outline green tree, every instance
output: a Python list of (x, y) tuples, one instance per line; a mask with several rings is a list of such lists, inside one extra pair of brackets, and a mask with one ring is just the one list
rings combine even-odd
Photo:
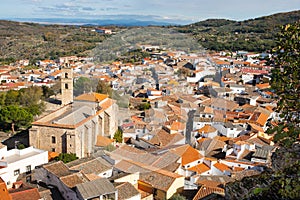
[(10, 125), (11, 127), (12, 133), (15, 133), (15, 126), (18, 127), (25, 127), (29, 126), (32, 121), (33, 121), (33, 117), (31, 113), (29, 113), (26, 109), (19, 106), (13, 105), (9, 105), (11, 106), (5, 106), (0, 109), (0, 119), (2, 123), (5, 123)]
[(115, 150), (116, 150), (116, 148), (113, 144), (109, 144), (109, 145), (104, 147), (104, 150), (111, 152)]
[(5, 92), (1, 92), (0, 95), (0, 106), (4, 106), (5, 105), (6, 93)]
[(30, 105), (26, 107), (24, 107), (26, 110), (34, 116), (37, 116), (41, 114), (45, 109), (45, 105), (42, 101), (41, 103), (37, 104)]
[(139, 110), (147, 110), (151, 108), (151, 104), (147, 102), (145, 103), (141, 103), (138, 107)]
[(75, 160), (78, 159), (78, 158), (75, 153), (60, 153), (58, 157), (55, 158), (55, 160), (60, 161), (64, 161), (62, 162), (67, 163)]
[(116, 141), (116, 142), (121, 143), (122, 143), (123, 139), (123, 132), (121, 128), (117, 128), (119, 129), (115, 132), (113, 139), (117, 140)]
[(42, 87), (42, 91), (44, 99), (46, 99), (55, 94), (54, 90), (51, 88), (43, 85)]
[(56, 81), (56, 82), (51, 88), (53, 91), (55, 96), (56, 95), (58, 94), (61, 93), (61, 81), (59, 80), (60, 81)]
[(112, 94), (112, 89), (109, 84), (105, 81), (101, 80), (99, 80), (96, 88), (96, 92), (99, 93), (104, 94), (108, 94), (111, 98)]
[(169, 199), (172, 200), (186, 200), (186, 198), (185, 197), (180, 195), (181, 194), (175, 194)]
[(275, 67), (272, 73), (271, 85), (277, 96), (278, 103), (277, 104), (277, 111), (283, 119), (279, 126), (268, 132), (277, 132), (276, 140), (282, 144), (291, 145), (296, 139), (300, 133), (300, 65), (300, 42), (300, 27), (299, 23), (296, 23), (292, 25), (287, 25), (283, 27), (279, 37), (278, 43), (274, 60)]
[(5, 105), (18, 105), (19, 103), (19, 92), (15, 90), (10, 90), (6, 93), (5, 98)]
[(95, 79), (91, 79), (86, 77), (81, 77), (77, 79), (74, 84), (74, 95), (77, 96), (82, 94), (86, 92), (88, 92), (95, 91), (96, 89), (97, 83)]
[(41, 100), (43, 93), (43, 91), (41, 87), (34, 86), (34, 87), (25, 88), (20, 90), (19, 93), (19, 104), (23, 106), (29, 106), (39, 104)]
[(18, 144), (17, 147), (17, 149), (21, 150), (26, 148), (24, 144), (20, 143), (22, 144)]
[(23, 106), (24, 108), (34, 116), (37, 115), (39, 115), (44, 111), (45, 107), (44, 103), (41, 101), (43, 94), (43, 89), (40, 87), (28, 87), (30, 88), (25, 88), (20, 90), (19, 93), (19, 105)]

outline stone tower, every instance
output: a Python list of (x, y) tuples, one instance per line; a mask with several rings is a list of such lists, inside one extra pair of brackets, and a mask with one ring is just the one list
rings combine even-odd
[(61, 70), (61, 88), (62, 100), (61, 98), (62, 105), (65, 105), (70, 103), (73, 102), (73, 71), (69, 63), (65, 63)]

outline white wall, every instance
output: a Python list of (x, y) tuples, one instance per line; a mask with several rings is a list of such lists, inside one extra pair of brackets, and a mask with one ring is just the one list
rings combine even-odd
[(233, 138), (237, 137), (240, 132), (241, 131), (237, 131), (237, 128), (227, 128), (225, 127), (221, 124), (214, 124), (213, 127), (217, 129), (221, 134), (227, 137)]
[(141, 198), (141, 194), (139, 194), (130, 198), (125, 199), (127, 200), (140, 200)]
[(248, 169), (249, 166), (251, 168), (254, 167), (254, 164), (250, 164), (249, 162), (249, 164), (238, 162), (231, 162), (227, 160), (220, 160), (220, 163), (222, 163), (230, 167), (239, 167)]
[(3, 156), (4, 158), (6, 151), (7, 153), (7, 146), (3, 146), (0, 150), (0, 158), (1, 160)]
[(241, 87), (240, 87), (233, 86), (229, 88), (232, 89), (232, 93), (239, 94), (242, 92), (245, 92), (245, 87), (241, 86)]
[(3, 165), (5, 161), (8, 167), (0, 169), (0, 176), (7, 184), (9, 181), (8, 187), (12, 187), (12, 183), (16, 182), (17, 178), (18, 178), (19, 174), (14, 174), (15, 170), (19, 170), (20, 174), (28, 172), (27, 171), (26, 167), (30, 165), (30, 170), (36, 169), (35, 168), (35, 167), (43, 164), (48, 163), (48, 152), (43, 150), (37, 149), (32, 147), (28, 147), (28, 148), (21, 150), (15, 149), (9, 150), (4, 156), (4, 160), (3, 158), (2, 163)]

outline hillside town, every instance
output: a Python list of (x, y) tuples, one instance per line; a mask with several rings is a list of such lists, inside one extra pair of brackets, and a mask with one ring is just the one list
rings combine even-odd
[[(0, 67), (0, 91), (18, 90), (35, 86), (52, 88), (58, 82), (61, 87), (61, 93), (53, 96), (59, 103), (48, 102), (46, 111), (33, 122), (28, 135), (29, 144), (25, 149), (12, 148), (0, 143), (0, 199), (64, 199), (68, 200), (83, 199), (147, 200), (154, 199), (169, 199), (177, 195), (193, 200), (221, 198), (225, 196), (225, 185), (248, 176), (260, 174), (271, 165), (271, 155), (277, 148), (273, 141), (274, 134), (267, 134), (268, 126), (277, 124), (282, 119), (276, 111), (277, 103), (273, 98), (274, 94), (270, 88), (270, 75), (272, 67), (267, 64), (271, 55), (266, 53), (256, 54), (246, 51), (209, 53), (203, 52), (193, 53), (175, 50), (158, 51), (159, 46), (142, 45), (141, 49), (148, 52), (150, 56), (142, 59), (141, 63), (124, 63), (118, 61), (107, 64), (94, 63), (93, 58), (72, 56), (60, 58), (56, 60), (41, 60), (36, 63), (38, 69), (28, 68), (29, 60), (20, 60), (14, 64)], [(76, 97), (73, 92), (74, 85), (80, 77), (105, 81), (120, 97), (127, 97), (127, 101), (108, 94), (101, 94), (94, 91), (85, 91)], [(76, 154), (77, 160), (66, 163), (54, 159), (61, 153)], [(121, 139), (115, 136), (117, 132), (122, 132)]]

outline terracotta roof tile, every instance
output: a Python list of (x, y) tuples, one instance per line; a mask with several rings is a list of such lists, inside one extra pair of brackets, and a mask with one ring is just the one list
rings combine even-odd
[(124, 200), (129, 199), (140, 194), (138, 190), (131, 184), (127, 182), (125, 182), (120, 185), (116, 186), (116, 188), (118, 191), (118, 200)]
[(166, 131), (163, 129), (161, 129), (154, 137), (149, 140), (150, 143), (157, 145), (160, 147), (165, 147), (173, 144), (183, 139), (185, 137), (180, 134), (170, 134)]
[(75, 98), (75, 100), (86, 101), (96, 102), (100, 102), (109, 97), (107, 96), (109, 95), (97, 93), (86, 93), (84, 94), (83, 94)]
[(205, 126), (199, 129), (198, 130), (199, 133), (209, 133), (214, 132), (218, 129), (216, 129), (210, 125), (205, 125)]
[(73, 174), (66, 176), (60, 178), (60, 179), (64, 184), (70, 188), (72, 188), (76, 186), (78, 184), (86, 182), (83, 177), (79, 177), (81, 176), (77, 173), (76, 173), (74, 174)]
[(188, 169), (188, 170), (196, 172), (197, 174), (201, 174), (205, 172), (210, 170), (210, 166), (209, 168), (206, 164), (202, 163), (200, 164), (199, 164), (193, 167), (189, 168)]
[(41, 197), (37, 189), (38, 188), (34, 188), (30, 189), (22, 191), (11, 193), (10, 194), (12, 198), (12, 200), (40, 200), (41, 198)]
[[(105, 160), (100, 157), (96, 158), (94, 158), (90, 160), (85, 158), (76, 160), (71, 162), (72, 163), (67, 163), (70, 165), (68, 165), (71, 170), (77, 170), (82, 172), (86, 174), (91, 174), (93, 173), (97, 175), (110, 169), (112, 169), (112, 166)], [(80, 160), (83, 160), (81, 163)]]
[(99, 135), (98, 134), (97, 139), (96, 146), (103, 147), (107, 146), (113, 143), (114, 141), (115, 140)]
[(59, 156), (59, 153), (55, 152), (48, 152), (48, 160), (51, 160)]
[(269, 117), (270, 116), (263, 113), (261, 113), (258, 118), (257, 120), (258, 121), (256, 122), (262, 126), (264, 126), (266, 123)]
[(233, 171), (241, 171), (246, 170), (244, 168), (240, 167), (233, 167)]
[(182, 123), (177, 121), (174, 121), (171, 126), (170, 129), (171, 130), (176, 130), (176, 131), (180, 130), (184, 130), (185, 128), (185, 124)]
[(219, 187), (219, 186), (223, 185), (223, 183), (218, 181), (204, 179), (200, 180), (200, 178), (196, 183), (200, 185), (206, 186), (209, 187)]
[(203, 157), (198, 150), (195, 149), (189, 145), (184, 145), (182, 146), (171, 150), (171, 152), (172, 152), (180, 156), (181, 156), (182, 160), (181, 164), (184, 166), (190, 163), (200, 159), (203, 158)]
[(263, 128), (262, 127), (257, 125), (253, 123), (249, 123), (249, 124), (253, 130), (254, 131), (260, 132), (264, 132)]
[(270, 88), (270, 84), (268, 83), (264, 83), (260, 84), (257, 84), (256, 87), (260, 89), (265, 89)]
[(231, 169), (226, 165), (222, 163), (217, 163), (213, 165), (215, 167), (221, 171), (223, 172), (226, 171), (231, 171)]
[(73, 174), (72, 173), (69, 169), (62, 161), (57, 161), (59, 162), (50, 163), (43, 166), (44, 168), (58, 177), (62, 177), (65, 176)]
[(219, 194), (223, 196), (225, 196), (225, 190), (221, 188), (217, 187), (212, 187), (202, 186), (197, 193), (193, 199), (194, 200), (198, 200), (202, 199), (207, 196), (214, 193)]
[(175, 177), (164, 175), (166, 174), (154, 172), (152, 171), (153, 172), (145, 173), (140, 174), (140, 180), (138, 181), (141, 181), (151, 185), (152, 187), (157, 188), (164, 191), (168, 191), (171, 186), (176, 179)]
[(91, 181), (102, 178), (102, 177), (99, 176), (94, 174), (84, 174), (84, 177), (89, 181)]

